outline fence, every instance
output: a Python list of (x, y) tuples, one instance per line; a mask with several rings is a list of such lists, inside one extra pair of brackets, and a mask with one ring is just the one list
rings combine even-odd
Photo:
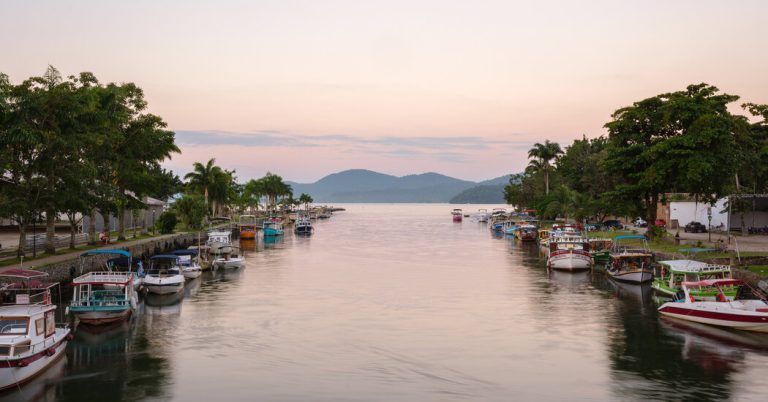
[[(28, 235), (25, 241), (24, 248), (25, 252), (29, 251), (29, 252), (33, 251), (33, 247), (37, 251), (42, 251), (45, 247), (46, 235), (44, 234), (32, 235)], [(54, 248), (61, 248), (68, 247), (70, 243), (70, 235), (56, 235), (54, 238)], [(80, 244), (87, 243), (89, 239), (88, 233), (79, 233), (75, 235), (75, 245)]]

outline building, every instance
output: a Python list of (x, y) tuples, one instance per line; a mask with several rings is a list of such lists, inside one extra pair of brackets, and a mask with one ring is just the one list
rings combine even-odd
[[(664, 201), (660, 201), (657, 207), (657, 218), (666, 220), (668, 229), (676, 230), (683, 227), (690, 222), (694, 221), (699, 222), (709, 227), (733, 231), (747, 231), (751, 228), (768, 228), (768, 194), (752, 194), (732, 195), (719, 199), (713, 204), (698, 202), (687, 194), (669, 193), (664, 195)], [(732, 202), (728, 202), (729, 198)]]

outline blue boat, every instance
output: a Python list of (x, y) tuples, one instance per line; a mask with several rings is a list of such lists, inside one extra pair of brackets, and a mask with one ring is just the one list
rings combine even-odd
[(92, 272), (79, 276), (73, 280), (74, 290), (73, 297), (69, 309), (82, 324), (98, 325), (111, 323), (125, 320), (130, 317), (137, 305), (137, 298), (132, 285), (134, 274), (130, 272)]
[(274, 221), (265, 221), (263, 230), (264, 236), (280, 236), (284, 234), (283, 227), (281, 223)]

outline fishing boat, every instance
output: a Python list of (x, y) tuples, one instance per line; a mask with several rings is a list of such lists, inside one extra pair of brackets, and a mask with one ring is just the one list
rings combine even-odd
[(549, 254), (547, 262), (548, 266), (553, 269), (574, 271), (591, 269), (592, 263), (592, 258), (589, 252), (589, 243), (587, 239), (580, 236), (558, 236), (550, 239), (549, 243)]
[[(683, 281), (681, 285), (682, 296), (675, 301), (665, 303), (657, 309), (663, 315), (689, 321), (747, 331), (768, 332), (768, 303), (764, 300), (753, 299), (735, 300), (728, 300), (723, 292), (723, 288), (729, 286), (747, 286), (743, 281), (731, 279), (713, 279), (698, 281)], [(716, 301), (695, 301), (690, 292), (691, 288), (704, 288), (711, 287), (716, 293)]]
[(606, 238), (589, 238), (590, 246), (590, 252), (593, 258), (594, 264), (604, 264), (610, 262), (610, 252), (613, 246), (613, 240)]
[(222, 254), (226, 253), (231, 252), (232, 244), (231, 235), (231, 231), (227, 230), (213, 230), (208, 232), (208, 236), (206, 242), (207, 249), (210, 254)]
[(475, 219), (479, 222), (488, 222), (490, 215), (487, 210), (488, 209), (479, 209), (477, 213), (475, 215)]
[(0, 390), (20, 387), (24, 383), (43, 373), (63, 355), (68, 342), (71, 338), (70, 329), (65, 325), (56, 325), (56, 305), (52, 303), (51, 290), (58, 287), (58, 283), (46, 283), (39, 281), (48, 273), (33, 270), (11, 269), (0, 273), (5, 282), (0, 289), (2, 300), (0, 307)]
[(238, 224), (239, 230), (239, 235), (240, 239), (255, 239), (256, 233), (256, 216), (252, 215), (240, 215)]
[(643, 283), (653, 280), (653, 270), (652, 265), (654, 257), (647, 244), (645, 237), (640, 235), (625, 235), (615, 237), (613, 249), (610, 254), (610, 262), (606, 268), (606, 273), (610, 278), (621, 281), (633, 283)]
[(452, 220), (455, 222), (461, 222), (463, 218), (463, 214), (462, 209), (455, 208), (457, 209), (453, 209), (451, 213), (452, 215)]
[(280, 236), (284, 234), (283, 225), (277, 219), (273, 219), (265, 222), (264, 221), (263, 234), (265, 237), (270, 236)]
[(244, 256), (239, 253), (239, 248), (233, 247), (230, 253), (222, 254), (216, 256), (213, 261), (212, 264), (215, 269), (236, 269), (241, 268), (245, 266), (245, 260)]
[(535, 241), (538, 236), (538, 227), (530, 222), (529, 223), (525, 223), (518, 226), (516, 231), (515, 236), (522, 241)]
[(202, 268), (197, 260), (198, 252), (194, 249), (180, 249), (172, 252), (172, 254), (178, 256), (178, 262), (182, 275), (187, 279), (194, 279), (198, 277), (202, 274)]
[[(693, 260), (682, 259), (678, 260), (659, 261), (658, 275), (653, 281), (652, 286), (654, 290), (662, 296), (673, 297), (681, 290), (681, 284), (683, 281), (694, 282), (712, 279), (732, 279), (732, 274), (731, 267), (727, 265), (711, 264)], [(694, 299), (700, 301), (716, 301), (717, 291), (711, 287), (699, 288), (693, 287), (689, 287), (689, 292)], [(728, 300), (734, 300), (739, 292), (740, 286), (721, 286), (721, 289)]]
[(137, 304), (137, 298), (133, 284), (134, 275), (130, 272), (101, 271), (97, 272), (89, 272), (74, 279), (72, 283), (74, 287), (73, 297), (68, 310), (77, 318), (80, 323), (91, 325), (102, 325), (125, 320), (129, 318), (136, 308)]
[(312, 225), (311, 221), (308, 215), (299, 215), (295, 223), (294, 230), (295, 234), (305, 235), (313, 234), (312, 233), (314, 229)]
[[(143, 264), (140, 259), (134, 259), (128, 251), (117, 249), (98, 249), (96, 250), (90, 250), (85, 252), (80, 255), (80, 263), (79, 274), (81, 275), (87, 270), (98, 271), (105, 270), (111, 272), (120, 272), (133, 273), (132, 285), (135, 290), (139, 290), (143, 283), (145, 275)], [(105, 264), (101, 269), (95, 268), (95, 261), (102, 256), (118, 256), (113, 258), (108, 259)], [(122, 285), (116, 284), (104, 284), (107, 289), (119, 290)]]
[(181, 272), (178, 256), (170, 254), (162, 255), (163, 254), (150, 257), (150, 266), (145, 278), (144, 285), (148, 292), (159, 295), (172, 294), (179, 292), (184, 288), (185, 278)]

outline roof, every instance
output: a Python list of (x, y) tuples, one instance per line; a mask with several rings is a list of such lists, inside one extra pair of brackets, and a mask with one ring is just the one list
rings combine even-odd
[(23, 304), (3, 305), (0, 309), (0, 317), (16, 317), (31, 316), (53, 308), (54, 310), (56, 305), (50, 304), (46, 305), (30, 303), (31, 304)]
[(48, 273), (40, 271), (33, 270), (17, 269), (11, 269), (0, 272), (0, 276), (5, 277), (9, 277), (27, 279), (48, 276)]
[(151, 260), (170, 259), (177, 260), (179, 257), (177, 255), (167, 254), (161, 254), (159, 255), (155, 255), (150, 258)]
[(128, 251), (117, 249), (99, 249), (95, 250), (90, 250), (85, 252), (81, 254), (81, 257), (92, 255), (103, 255), (114, 254), (121, 255), (127, 257), (131, 257), (131, 255)]
[(737, 285), (741, 285), (745, 283), (741, 280), (735, 279), (709, 279), (711, 280), (706, 280), (690, 282), (683, 282), (683, 285), (690, 286), (718, 286)]

